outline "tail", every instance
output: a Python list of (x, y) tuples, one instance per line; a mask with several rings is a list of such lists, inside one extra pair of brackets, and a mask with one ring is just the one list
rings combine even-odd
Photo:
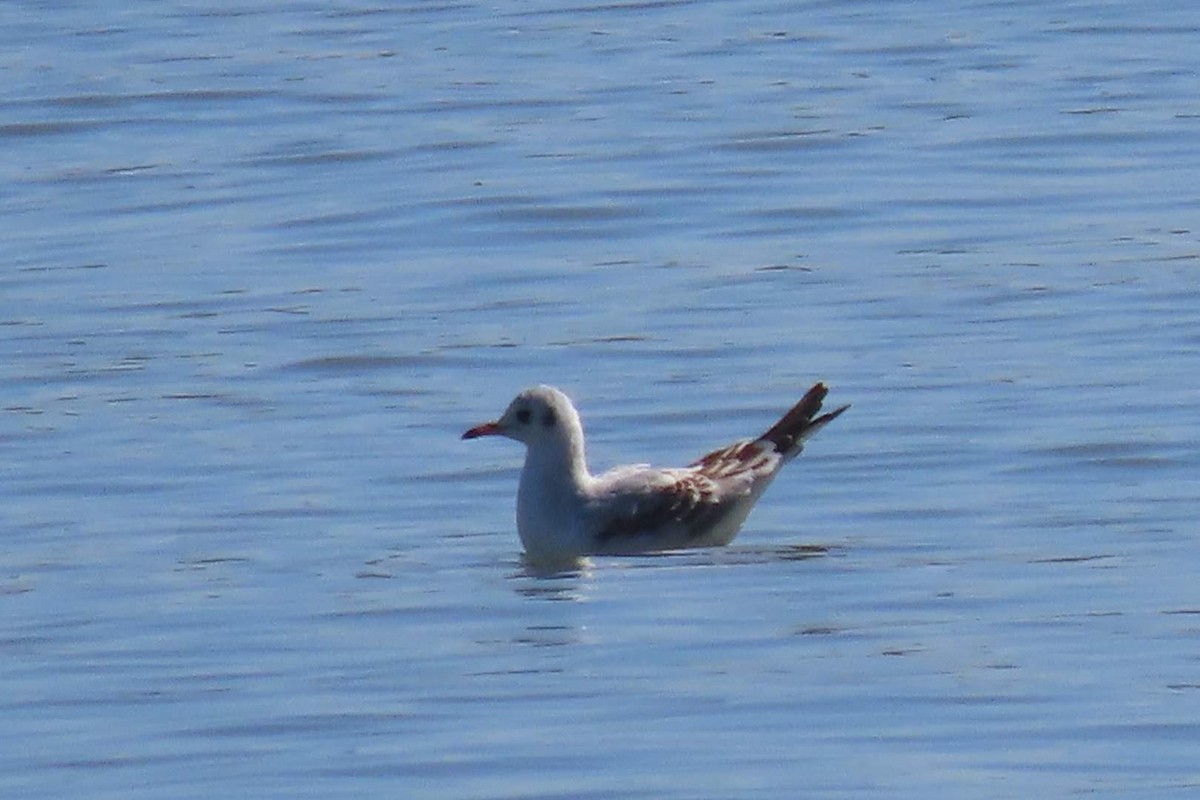
[(828, 392), (827, 386), (819, 382), (806, 392), (802, 399), (773, 426), (762, 435), (758, 440), (770, 442), (787, 459), (799, 454), (805, 440), (844, 412), (850, 405), (845, 405), (821, 416), (817, 415)]

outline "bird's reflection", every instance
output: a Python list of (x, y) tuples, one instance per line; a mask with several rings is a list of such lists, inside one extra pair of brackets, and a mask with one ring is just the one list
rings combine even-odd
[(542, 560), (532, 560), (522, 555), (510, 577), (515, 581), (515, 589), (518, 594), (533, 599), (580, 602), (585, 599), (585, 590), (592, 575), (593, 566), (590, 560), (585, 558), (578, 558), (557, 562), (549, 562)]
[(535, 599), (579, 601), (585, 599), (586, 589), (599, 572), (624, 569), (720, 566), (804, 561), (829, 556), (837, 547), (819, 544), (788, 544), (777, 546), (742, 547), (738, 546), (668, 551), (630, 556), (608, 556), (573, 558), (560, 561), (533, 560), (521, 554), (510, 577), (514, 581), (517, 594)]

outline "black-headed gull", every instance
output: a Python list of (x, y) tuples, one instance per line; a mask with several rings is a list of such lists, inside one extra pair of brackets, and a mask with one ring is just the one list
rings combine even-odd
[(593, 477), (586, 466), (584, 434), (578, 413), (566, 394), (550, 386), (531, 387), (518, 394), (498, 420), (473, 427), (462, 435), (463, 440), (498, 434), (526, 444), (527, 450), (517, 496), (517, 528), (528, 558), (535, 561), (566, 561), (594, 554), (626, 554), (725, 545), (733, 540), (756, 502), (783, 466), (801, 452), (805, 440), (845, 411), (848, 405), (817, 417), (828, 388), (818, 382), (774, 425), (757, 439), (740, 441), (711, 452), (687, 467), (662, 469), (646, 465), (622, 466)]

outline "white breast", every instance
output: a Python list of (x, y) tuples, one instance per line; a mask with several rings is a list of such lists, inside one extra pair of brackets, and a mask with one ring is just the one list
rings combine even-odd
[(556, 465), (545, 464), (536, 458), (527, 458), (521, 474), (517, 497), (517, 524), (519, 536), (527, 553), (547, 557), (572, 557), (586, 554), (588, 550), (578, 529), (582, 502), (579, 488), (573, 487), (562, 469)]

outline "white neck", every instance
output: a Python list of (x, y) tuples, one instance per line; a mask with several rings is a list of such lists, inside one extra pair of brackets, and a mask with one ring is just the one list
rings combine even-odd
[(518, 489), (517, 508), (518, 531), (526, 550), (532, 553), (576, 553), (581, 546), (577, 540), (582, 533), (572, 529), (572, 524), (578, 517), (591, 478), (586, 465), (582, 435), (556, 440), (544, 440), (528, 447)]

